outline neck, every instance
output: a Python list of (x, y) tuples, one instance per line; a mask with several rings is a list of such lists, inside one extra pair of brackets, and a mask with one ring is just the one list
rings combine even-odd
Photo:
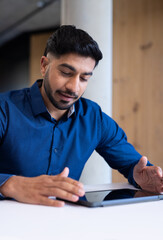
[(62, 118), (62, 117), (66, 112), (68, 110), (61, 110), (57, 109), (54, 107), (51, 108), (51, 106), (48, 106), (45, 104), (49, 113), (51, 116), (53, 118), (57, 121)]
[(47, 109), (51, 116), (52, 117), (56, 120), (58, 121), (66, 112), (68, 110), (62, 110), (58, 109), (52, 104), (47, 96), (44, 88), (42, 86), (40, 89), (41, 94), (43, 98), (44, 103)]

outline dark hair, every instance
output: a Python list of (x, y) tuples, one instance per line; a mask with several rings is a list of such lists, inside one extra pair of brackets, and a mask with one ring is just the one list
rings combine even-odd
[(89, 57), (93, 58), (96, 62), (96, 67), (98, 63), (102, 58), (102, 54), (96, 41), (94, 41), (92, 37), (86, 32), (80, 29), (77, 29), (75, 26), (71, 25), (63, 25), (51, 35), (47, 42), (47, 44), (44, 52), (44, 56), (47, 56), (47, 53), (52, 53), (54, 56), (59, 57), (62, 55), (69, 53), (74, 53), (78, 54), (82, 56)]

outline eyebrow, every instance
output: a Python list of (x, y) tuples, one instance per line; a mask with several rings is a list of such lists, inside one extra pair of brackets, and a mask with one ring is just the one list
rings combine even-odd
[[(76, 72), (76, 69), (72, 66), (66, 63), (62, 63), (64, 64), (60, 64), (59, 66), (68, 68), (69, 69), (74, 72)], [(84, 75), (88, 75), (92, 76), (94, 74), (91, 72), (85, 72), (81, 74)]]

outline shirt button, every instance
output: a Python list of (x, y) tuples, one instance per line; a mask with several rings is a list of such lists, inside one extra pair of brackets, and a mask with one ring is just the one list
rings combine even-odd
[(56, 149), (55, 147), (54, 152), (57, 153), (58, 151), (57, 147)]

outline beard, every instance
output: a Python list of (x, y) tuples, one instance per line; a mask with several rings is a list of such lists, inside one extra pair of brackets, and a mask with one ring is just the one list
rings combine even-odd
[(74, 103), (75, 102), (78, 100), (78, 96), (74, 93), (69, 90), (64, 91), (64, 92), (60, 90), (57, 90), (56, 93), (62, 93), (62, 92), (69, 95), (70, 96), (74, 98), (74, 102), (72, 103), (67, 102), (69, 101), (59, 100), (61, 101), (54, 100), (56, 99), (52, 96), (54, 95), (51, 87), (49, 81), (49, 71), (47, 71), (47, 73), (45, 75), (43, 82), (44, 87), (45, 91), (46, 94), (49, 100), (55, 108), (59, 109), (60, 110), (66, 110), (70, 108)]

